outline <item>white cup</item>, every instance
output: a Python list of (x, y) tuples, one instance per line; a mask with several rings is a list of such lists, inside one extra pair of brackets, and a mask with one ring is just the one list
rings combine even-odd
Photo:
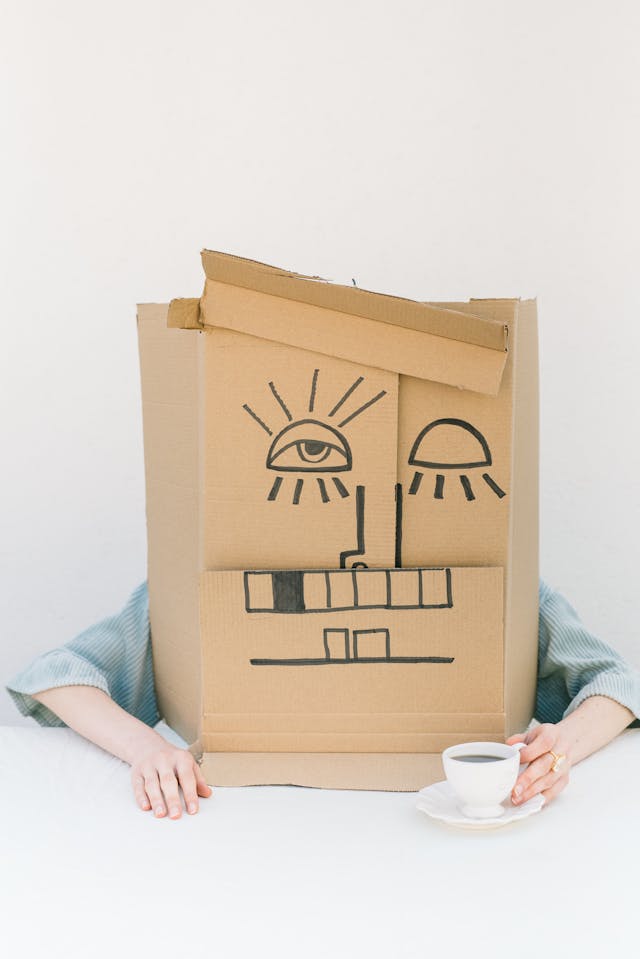
[[(509, 796), (518, 776), (520, 762), (519, 755), (524, 743), (509, 745), (493, 742), (472, 742), (451, 746), (443, 752), (442, 759), (446, 777), (461, 803), (462, 812), (468, 817), (477, 818), (496, 818), (502, 816), (505, 810), (501, 803)], [(466, 761), (458, 757), (467, 757)], [(473, 757), (485, 757), (480, 760)]]

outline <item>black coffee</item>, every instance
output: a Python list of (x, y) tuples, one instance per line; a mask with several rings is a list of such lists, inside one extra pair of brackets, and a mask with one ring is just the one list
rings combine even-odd
[(462, 755), (452, 756), (451, 758), (461, 762), (478, 763), (483, 763), (499, 761), (507, 757), (500, 757), (502, 756), (477, 754), (478, 755)]

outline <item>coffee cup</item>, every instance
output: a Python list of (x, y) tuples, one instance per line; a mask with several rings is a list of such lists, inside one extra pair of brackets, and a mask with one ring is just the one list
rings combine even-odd
[(480, 819), (501, 817), (505, 810), (501, 803), (509, 796), (518, 776), (520, 762), (519, 755), (524, 743), (510, 745), (493, 742), (472, 742), (451, 746), (443, 752), (442, 759), (446, 777), (460, 802), (462, 811), (466, 816)]

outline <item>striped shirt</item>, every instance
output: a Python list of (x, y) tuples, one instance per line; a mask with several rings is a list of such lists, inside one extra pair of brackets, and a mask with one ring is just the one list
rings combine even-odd
[[(154, 685), (149, 623), (147, 583), (143, 583), (134, 592), (121, 612), (94, 625), (63, 646), (38, 657), (8, 683), (7, 689), (22, 714), (30, 716), (43, 726), (61, 726), (66, 725), (45, 706), (33, 698), (33, 694), (46, 689), (71, 685), (89, 685), (101, 689), (129, 713), (151, 726), (160, 720)], [(536, 717), (540, 722), (556, 723), (592, 695), (604, 695), (629, 708), (636, 717), (635, 725), (640, 725), (640, 673), (627, 664), (619, 654), (586, 629), (571, 606), (560, 594), (541, 581), (539, 593), (538, 666)]]

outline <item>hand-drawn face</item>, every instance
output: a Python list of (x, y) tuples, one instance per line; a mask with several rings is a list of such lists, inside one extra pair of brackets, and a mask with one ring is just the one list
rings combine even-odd
[[(402, 631), (394, 621), (411, 610), (429, 615), (429, 610), (454, 609), (451, 568), (370, 570), (362, 559), (365, 554), (365, 485), (356, 485), (356, 547), (340, 551), (340, 569), (259, 571), (244, 573), (245, 613), (301, 615), (340, 613), (343, 619), (328, 618), (314, 636), (315, 646), (293, 655), (250, 657), (251, 665), (260, 667), (350, 665), (359, 663), (452, 664), (455, 657), (418, 652), (403, 652)], [(319, 487), (322, 503), (329, 502), (330, 479), (342, 498), (351, 495), (338, 476), (353, 469), (351, 445), (343, 431), (347, 425), (386, 394), (384, 389), (346, 415), (343, 409), (365, 378), (359, 376), (326, 414), (319, 416), (315, 409), (318, 369), (313, 372), (310, 394), (305, 415), (295, 418), (272, 381), (267, 384), (287, 422), (276, 432), (245, 403), (243, 408), (271, 438), (265, 461), (266, 469), (278, 473), (266, 499), (275, 501), (288, 474), (296, 474), (291, 504), (298, 505), (305, 478)], [(467, 501), (476, 499), (467, 471), (488, 469), (492, 464), (492, 455), (484, 435), (475, 427), (463, 419), (441, 418), (428, 423), (417, 435), (407, 461), (416, 470), (408, 493), (416, 495), (426, 471), (435, 471), (434, 499), (444, 499), (445, 476), (457, 475)], [(396, 567), (401, 567), (402, 487), (396, 483)], [(499, 499), (506, 495), (486, 471), (481, 477)], [(381, 624), (373, 611), (388, 610), (394, 624), (394, 632), (385, 620)]]
[[(351, 448), (348, 440), (342, 429), (386, 394), (386, 390), (381, 391), (339, 420), (335, 426), (315, 416), (295, 418), (274, 384), (271, 380), (268, 386), (288, 422), (273, 438), (266, 457), (266, 468), (280, 474), (306, 474), (297, 478), (291, 501), (293, 505), (299, 504), (305, 477), (316, 481), (322, 503), (331, 501), (326, 480), (331, 479), (339, 496), (344, 499), (350, 495), (349, 490), (335, 474), (351, 471), (353, 463)], [(332, 419), (344, 407), (358, 387), (365, 381), (360, 375), (326, 414), (326, 419)], [(319, 369), (314, 369), (306, 412), (315, 413), (316, 398)], [(269, 436), (274, 436), (274, 430), (247, 405), (243, 404), (245, 410)], [(283, 476), (278, 474), (266, 497), (270, 502), (277, 498), (283, 483)]]
[[(467, 501), (475, 500), (475, 495), (468, 476), (462, 471), (492, 466), (492, 457), (488, 444), (482, 433), (469, 423), (463, 420), (452, 418), (443, 418), (431, 422), (419, 433), (414, 443), (408, 460), (409, 465), (426, 470), (456, 470)], [(437, 471), (433, 495), (435, 499), (444, 499), (445, 474)], [(481, 477), (499, 499), (507, 495), (486, 471)], [(419, 470), (415, 471), (409, 492), (412, 496), (418, 492), (424, 474)]]

